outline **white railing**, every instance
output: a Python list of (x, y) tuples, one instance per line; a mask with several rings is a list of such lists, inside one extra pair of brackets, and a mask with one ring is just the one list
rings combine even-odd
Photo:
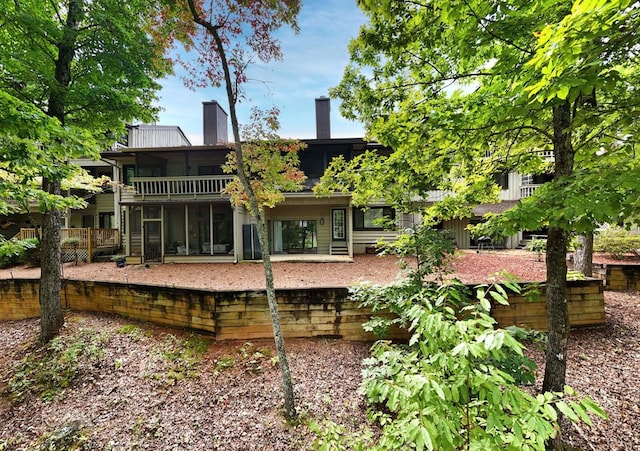
[(202, 195), (221, 194), (228, 183), (233, 180), (233, 176), (185, 176), (183, 177), (138, 177), (132, 178), (133, 187), (136, 195), (147, 196), (163, 196), (167, 197), (176, 196), (193, 196)]
[(537, 188), (541, 186), (542, 185), (535, 185), (531, 184), (533, 185), (524, 185), (520, 186), (520, 196), (521, 198), (530, 197)]
[(553, 160), (555, 159), (554, 152), (553, 150), (539, 150), (538, 153), (540, 156), (546, 160)]

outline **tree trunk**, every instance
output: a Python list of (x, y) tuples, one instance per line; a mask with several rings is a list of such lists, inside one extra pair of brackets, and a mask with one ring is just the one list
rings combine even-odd
[[(57, 335), (64, 323), (64, 318), (61, 306), (61, 276), (60, 227), (61, 213), (57, 210), (52, 210), (44, 213), (42, 217), (42, 231), (40, 247), (41, 267), (41, 273), (39, 291), (39, 301), (41, 310), (40, 333), (40, 339), (46, 343)], [(60, 194), (60, 186), (58, 182), (46, 182), (45, 190), (52, 194)]]
[(547, 301), (548, 339), (543, 387), (543, 391), (559, 392), (564, 390), (566, 370), (566, 353), (569, 329), (568, 312), (566, 296), (566, 275), (567, 271), (566, 260), (566, 232), (557, 227), (549, 227), (548, 233), (547, 256), (547, 282), (546, 293)]
[(578, 236), (578, 246), (574, 253), (574, 269), (587, 277), (592, 277), (593, 273), (593, 241), (594, 239), (593, 232), (587, 232), (584, 234)]
[(288, 420), (292, 420), (296, 418), (295, 404), (291, 373), (286, 352), (283, 334), (281, 328), (275, 290), (272, 265), (270, 257), (270, 250), (264, 221), (257, 225), (260, 245), (262, 254), (265, 276), (268, 305), (271, 318), (274, 337), (279, 363), (281, 374), (283, 395), (284, 399), (284, 412), (285, 416)]
[(295, 408), (292, 379), (287, 357), (280, 323), (271, 262), (270, 257), (270, 251), (262, 208), (258, 201), (244, 168), (244, 160), (239, 125), (236, 108), (237, 100), (233, 90), (234, 85), (232, 81), (224, 45), (218, 32), (218, 28), (200, 16), (195, 6), (194, 0), (188, 0), (188, 6), (195, 22), (205, 28), (215, 41), (222, 66), (233, 134), (235, 142), (234, 146), (236, 157), (237, 175), (241, 182), (249, 200), (250, 213), (256, 220), (260, 245), (262, 254), (267, 296), (275, 342), (280, 367), (284, 401), (284, 416), (289, 421), (294, 420), (297, 416)]
[[(547, 302), (547, 326), (548, 338), (545, 361), (545, 372), (542, 390), (552, 392), (563, 392), (565, 383), (566, 373), (567, 350), (569, 333), (568, 305), (566, 298), (566, 282), (567, 266), (566, 262), (567, 246), (567, 231), (559, 224), (550, 223), (547, 242), (547, 288), (546, 292)], [(571, 107), (567, 101), (553, 108), (553, 128), (554, 132), (553, 141), (555, 164), (554, 181), (561, 183), (563, 177), (573, 173), (574, 151), (572, 146), (570, 129), (571, 121)], [(547, 450), (562, 450), (561, 436), (559, 432), (554, 439), (547, 443)]]
[[(43, 213), (41, 251), (41, 272), (39, 298), (41, 310), (41, 340), (47, 342), (58, 334), (64, 322), (61, 306), (61, 251), (60, 246), (61, 212), (56, 210), (48, 210)], [(55, 80), (50, 89), (47, 113), (50, 117), (57, 118), (63, 125), (65, 121), (66, 93), (71, 80), (71, 65), (74, 58), (78, 26), (83, 14), (84, 0), (69, 0), (67, 7), (67, 19), (60, 40), (56, 43), (58, 54), (55, 63)], [(43, 190), (52, 195), (59, 196), (61, 192), (59, 180), (45, 180), (43, 182)]]

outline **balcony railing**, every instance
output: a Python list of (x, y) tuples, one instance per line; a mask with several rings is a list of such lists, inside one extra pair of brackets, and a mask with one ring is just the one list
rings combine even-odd
[(537, 188), (541, 186), (542, 185), (537, 184), (535, 185), (531, 184), (533, 185), (524, 185), (520, 186), (520, 196), (521, 198), (530, 197)]
[(135, 195), (146, 196), (161, 196), (169, 198), (173, 196), (177, 196), (181, 197), (188, 196), (208, 195), (221, 194), (228, 183), (233, 180), (233, 176), (185, 176), (181, 177), (136, 177), (132, 179)]

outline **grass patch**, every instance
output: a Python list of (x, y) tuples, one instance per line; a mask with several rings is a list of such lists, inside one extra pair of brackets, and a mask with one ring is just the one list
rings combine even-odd
[(152, 378), (161, 382), (167, 385), (174, 385), (178, 382), (186, 378), (193, 378), (197, 377), (202, 355), (211, 347), (211, 340), (201, 336), (194, 334), (185, 339), (172, 335), (168, 335), (163, 342), (155, 349), (154, 370), (151, 375)]
[(41, 398), (46, 401), (52, 401), (58, 398), (66, 388), (72, 385), (82, 374), (84, 370), (93, 366), (100, 360), (104, 353), (104, 345), (109, 339), (109, 335), (89, 329), (81, 329), (72, 336), (58, 336), (45, 346), (35, 346), (20, 360), (12, 365), (9, 371), (7, 390), (10, 399), (16, 402), (22, 402), (31, 394)]
[(116, 331), (117, 334), (125, 335), (132, 339), (132, 340), (136, 342), (140, 340), (145, 337), (149, 337), (153, 335), (152, 331), (143, 329), (139, 326), (134, 324), (127, 324), (118, 328)]

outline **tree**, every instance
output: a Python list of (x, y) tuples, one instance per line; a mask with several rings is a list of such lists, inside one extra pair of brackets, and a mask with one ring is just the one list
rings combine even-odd
[(577, 237), (577, 246), (574, 252), (574, 270), (579, 272), (588, 277), (592, 277), (593, 273), (593, 264), (592, 260), (594, 243), (594, 235), (592, 231), (589, 231)]
[[(298, 158), (292, 158), (299, 148), (299, 144), (288, 144), (278, 141), (272, 133), (275, 129), (275, 111), (263, 116), (265, 127), (249, 136), (242, 136), (236, 108), (242, 97), (242, 86), (247, 80), (246, 69), (256, 56), (262, 63), (281, 58), (280, 44), (272, 33), (286, 24), (297, 31), (296, 19), (300, 6), (299, 0), (213, 0), (206, 9), (204, 3), (196, 0), (187, 0), (185, 4), (177, 2), (163, 15), (164, 25), (160, 24), (159, 34), (182, 39), (188, 50), (196, 47), (197, 53), (195, 64), (184, 64), (191, 76), (186, 85), (196, 84), (202, 86), (223, 84), (226, 92), (234, 140), (232, 161), (227, 163), (227, 170), (235, 169), (240, 184), (232, 184), (228, 190), (235, 202), (246, 206), (256, 223), (265, 274), (267, 296), (281, 372), (284, 400), (284, 415), (290, 421), (296, 416), (292, 381), (279, 319), (264, 211), (264, 207), (273, 206), (281, 198), (283, 190), (300, 186), (303, 180), (295, 167)], [(259, 142), (266, 137), (268, 142)]]
[[(565, 380), (569, 323), (565, 296), (567, 235), (592, 231), (598, 223), (628, 220), (638, 211), (640, 164), (633, 147), (637, 137), (638, 98), (638, 4), (629, 0), (557, 2), (546, 0), (506, 2), (490, 0), (453, 0), (445, 2), (362, 0), (360, 4), (370, 20), (350, 46), (351, 61), (333, 94), (342, 98), (344, 115), (364, 121), (370, 135), (396, 150), (388, 159), (369, 154), (350, 162), (338, 161), (325, 176), (325, 192), (337, 189), (354, 190), (357, 201), (383, 192), (389, 202), (406, 209), (417, 208), (440, 220), (469, 214), (472, 204), (498, 199), (493, 174), (510, 170), (528, 174), (551, 172), (553, 179), (506, 213), (492, 218), (488, 226), (503, 235), (548, 226), (547, 265), (548, 339), (543, 390), (561, 393)], [(437, 187), (452, 194), (439, 203), (415, 207), (417, 199), (426, 199), (428, 191)], [(553, 163), (544, 160), (545, 150), (553, 152)], [(374, 193), (372, 187), (393, 187)]]
[(439, 284), (424, 279), (425, 274), (437, 274), (446, 271), (445, 255), (452, 251), (452, 240), (440, 232), (418, 230), (391, 249), (406, 257), (410, 251), (422, 256), (432, 255), (424, 260), (401, 281), (383, 287), (363, 285), (352, 288), (351, 297), (375, 313), (384, 312), (384, 316), (374, 316), (363, 327), (378, 337), (385, 337), (393, 324), (405, 328), (411, 333), (408, 343), (394, 343), (381, 339), (372, 345), (372, 356), (364, 361), (363, 378), (359, 391), (368, 403), (368, 418), (380, 428), (376, 434), (365, 424), (352, 434), (343, 426), (326, 421), (319, 425), (312, 422), (311, 429), (318, 434), (317, 449), (442, 449), (453, 450), (544, 449), (546, 441), (553, 436), (559, 426), (557, 410), (564, 412), (571, 421), (592, 424), (589, 413), (607, 418), (602, 409), (589, 398), (579, 396), (568, 386), (563, 393), (548, 393), (533, 396), (521, 385), (534, 383), (536, 364), (524, 354), (521, 339), (540, 339), (540, 335), (515, 327), (500, 329), (490, 313), (493, 304), (507, 304), (510, 294), (528, 295), (520, 286), (508, 280), (492, 285), (480, 285), (472, 289), (456, 280), (443, 281)]
[[(69, 159), (83, 155), (96, 157), (124, 128), (124, 122), (135, 119), (150, 120), (156, 111), (152, 105), (159, 85), (153, 80), (166, 74), (171, 67), (162, 60), (163, 48), (150, 40), (146, 17), (157, 17), (156, 4), (138, 0), (129, 1), (125, 4), (115, 0), (99, 1), (71, 0), (44, 2), (32, 0), (21, 1), (1, 0), (0, 5), (3, 12), (2, 26), (0, 30), (0, 92), (8, 95), (17, 112), (17, 117), (5, 116), (12, 136), (6, 141), (18, 146), (7, 151), (7, 162), (15, 170), (22, 166), (14, 175), (20, 178), (19, 172), (40, 183), (37, 190), (30, 183), (19, 195), (28, 202), (37, 202), (42, 216), (40, 299), (41, 311), (41, 340), (48, 341), (56, 335), (64, 322), (60, 302), (61, 273), (60, 268), (60, 238), (61, 208), (68, 206), (81, 206), (77, 199), (63, 200), (62, 184), (72, 171), (67, 163)], [(16, 118), (28, 120), (30, 114), (34, 124), (44, 124), (30, 131), (12, 129), (9, 122)], [(45, 122), (34, 108), (53, 119)], [(49, 133), (53, 130), (65, 132), (54, 137)]]

